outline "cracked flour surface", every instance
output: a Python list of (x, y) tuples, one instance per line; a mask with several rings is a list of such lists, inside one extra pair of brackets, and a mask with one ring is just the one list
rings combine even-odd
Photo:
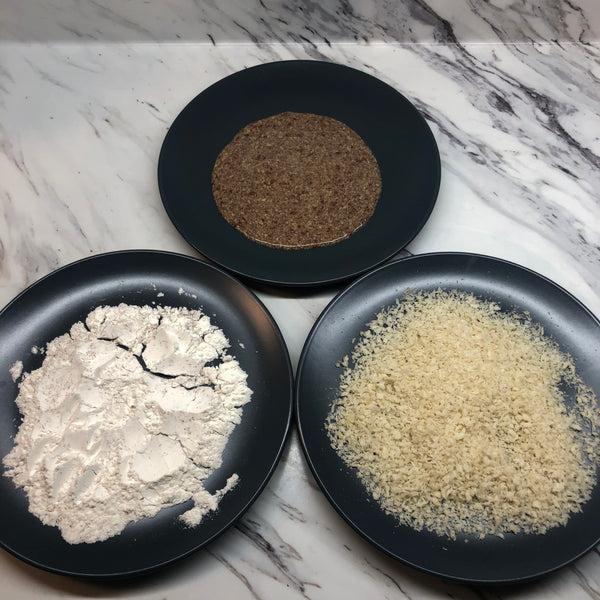
[(165, 507), (193, 499), (194, 506), (179, 517), (186, 525), (196, 526), (209, 511), (216, 509), (222, 496), (236, 484), (239, 476), (233, 472), (224, 488), (212, 495), (203, 488), (203, 481), (222, 464), (222, 454), (231, 433), (241, 419), (243, 407), (253, 394), (246, 383), (247, 375), (227, 350), (230, 342), (202, 311), (179, 308), (123, 305), (98, 307), (84, 321), (73, 325), (70, 332), (48, 343), (42, 367), (22, 376), (16, 402), (23, 416), (13, 450), (4, 458), (5, 474), (26, 491), (30, 510), (45, 524), (58, 527), (68, 543), (92, 543), (119, 534), (129, 522), (152, 516)]

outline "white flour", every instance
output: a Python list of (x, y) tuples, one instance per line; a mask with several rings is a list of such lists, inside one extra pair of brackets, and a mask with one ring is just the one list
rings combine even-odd
[(203, 488), (203, 481), (222, 463), (222, 453), (232, 431), (241, 420), (242, 408), (251, 398), (245, 373), (234, 358), (227, 354), (228, 339), (198, 310), (123, 305), (99, 308), (88, 315), (85, 323), (75, 323), (70, 332), (48, 343), (42, 367), (23, 376), (16, 402), (24, 418), (12, 450), (3, 460), (8, 475), (28, 493), (30, 511), (46, 524), (59, 527), (66, 542), (75, 543), (102, 541), (121, 532), (127, 523), (155, 515), (161, 509), (193, 498), (194, 506), (180, 517), (186, 525), (197, 525), (208, 511), (216, 509), (222, 496), (237, 483), (238, 475), (233, 473), (223, 489), (212, 495)]

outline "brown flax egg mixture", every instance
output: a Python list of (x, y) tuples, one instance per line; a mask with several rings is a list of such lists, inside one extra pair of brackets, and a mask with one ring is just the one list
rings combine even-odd
[(228, 223), (255, 242), (274, 248), (299, 249), (331, 245), (347, 238), (367, 223), (373, 214), (382, 190), (381, 175), (377, 161), (368, 146), (356, 132), (343, 123), (330, 117), (308, 113), (284, 112), (251, 123), (241, 129), (219, 155), (212, 170), (212, 188), (217, 208)]

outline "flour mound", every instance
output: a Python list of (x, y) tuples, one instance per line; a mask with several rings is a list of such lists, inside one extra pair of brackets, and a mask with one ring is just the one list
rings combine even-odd
[(185, 526), (196, 526), (207, 513), (216, 509), (222, 496), (238, 483), (238, 474), (232, 473), (223, 489), (211, 495), (202, 484), (222, 463), (222, 454), (231, 433), (241, 420), (243, 405), (250, 401), (252, 393), (246, 383), (247, 375), (227, 350), (230, 342), (202, 311), (180, 308), (121, 305), (98, 307), (84, 321), (74, 324), (69, 332), (48, 343), (42, 367), (22, 377), (16, 402), (23, 416), (13, 450), (4, 458), (5, 474), (27, 492), (30, 510), (45, 524), (58, 527), (68, 543), (92, 543), (119, 534), (129, 522), (155, 515), (160, 509), (193, 499), (194, 506), (180, 517)]

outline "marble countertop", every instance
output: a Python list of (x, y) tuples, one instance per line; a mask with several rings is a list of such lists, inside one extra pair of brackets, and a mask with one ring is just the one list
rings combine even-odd
[[(274, 60), (309, 59), (339, 62), (375, 75), (410, 98), (427, 119), (437, 141), (442, 160), (442, 182), (437, 204), (426, 226), (405, 250), (411, 254), (439, 251), (471, 251), (507, 259), (533, 269), (559, 283), (600, 317), (600, 7), (595, 0), (559, 0), (553, 3), (503, 0), (410, 0), (401, 3), (330, 0), (322, 3), (261, 0), (218, 2), (103, 2), (4, 0), (0, 20), (0, 308), (36, 279), (74, 260), (112, 250), (148, 248), (198, 255), (178, 234), (165, 213), (157, 188), (156, 167), (162, 141), (174, 117), (197, 93), (228, 74), (250, 66)], [(315, 484), (302, 455), (297, 436), (293, 431), (279, 466), (264, 492), (238, 524), (202, 551), (164, 571), (138, 580), (103, 585), (51, 575), (24, 564), (0, 551), (1, 598), (92, 598), (181, 599), (212, 595), (222, 598), (567, 598), (600, 598), (600, 555), (597, 549), (547, 579), (517, 587), (484, 589), (443, 582), (399, 564), (370, 546), (342, 521)], [(263, 288), (255, 290), (280, 325), (295, 368), (308, 331), (337, 289), (319, 289), (309, 293)]]

